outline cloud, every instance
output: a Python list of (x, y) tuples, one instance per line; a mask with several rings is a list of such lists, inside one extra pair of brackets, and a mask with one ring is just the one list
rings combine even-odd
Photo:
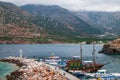
[(120, 0), (1, 0), (7, 2), (11, 2), (19, 6), (27, 4), (37, 4), (52, 5), (58, 5), (62, 7), (66, 8), (70, 10), (90, 10), (105, 11), (120, 11), (120, 7), (119, 3), (120, 5)]

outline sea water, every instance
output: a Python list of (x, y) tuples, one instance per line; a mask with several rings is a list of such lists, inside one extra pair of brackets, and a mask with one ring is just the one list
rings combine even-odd
[(6, 75), (8, 75), (12, 72), (18, 69), (18, 67), (14, 64), (9, 63), (5, 62), (0, 62), (0, 80), (6, 80)]
[[(59, 56), (61, 58), (68, 58), (74, 56), (79, 56), (80, 54), (80, 45), (78, 44), (6, 44), (2, 45), (1, 43), (0, 48), (0, 58), (2, 58), (10, 56), (19, 56), (20, 54), (20, 50), (21, 48), (23, 52), (23, 56), (29, 58), (30, 58), (34, 57), (39, 59), (41, 58), (48, 57), (52, 55), (54, 53), (55, 56)], [(105, 64), (102, 69), (106, 69), (107, 71), (111, 73), (112, 72), (120, 72), (120, 63), (119, 65), (120, 59), (120, 55), (108, 55), (100, 53), (97, 52), (100, 51), (102, 49), (103, 45), (104, 44), (96, 44), (95, 46), (96, 52), (95, 50), (96, 56), (96, 60), (97, 62)], [(83, 59), (86, 60), (93, 60), (92, 57), (93, 45), (91, 44), (86, 44), (82, 46), (83, 48)], [(0, 69), (0, 73), (1, 71), (2, 73), (8, 71), (6, 68), (3, 72), (3, 69)], [(3, 66), (5, 65), (3, 64), (2, 64)]]

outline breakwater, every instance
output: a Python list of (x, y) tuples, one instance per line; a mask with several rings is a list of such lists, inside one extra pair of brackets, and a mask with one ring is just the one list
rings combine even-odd
[(7, 80), (69, 80), (64, 76), (59, 73), (59, 72), (54, 70), (45, 64), (46, 63), (35, 61), (34, 59), (30, 59), (15, 57), (8, 57), (4, 59), (0, 59), (2, 60), (0, 61), (13, 63), (19, 66), (21, 68), (13, 72), (9, 75), (5, 76), (7, 77)]

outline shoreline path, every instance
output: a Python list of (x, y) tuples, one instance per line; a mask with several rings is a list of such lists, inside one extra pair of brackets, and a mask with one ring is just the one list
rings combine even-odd
[(59, 72), (60, 74), (64, 76), (69, 80), (80, 80), (80, 79), (67, 72), (63, 70), (58, 68), (58, 67), (47, 64), (45, 64), (54, 70)]

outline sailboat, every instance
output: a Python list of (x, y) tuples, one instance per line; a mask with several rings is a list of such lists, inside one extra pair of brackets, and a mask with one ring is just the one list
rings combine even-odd
[(93, 52), (92, 53), (93, 57), (93, 61), (91, 62), (92, 61), (87, 61), (87, 62), (86, 64), (83, 60), (82, 53), (82, 44), (80, 44), (80, 59), (76, 59), (70, 60), (67, 62), (66, 70), (69, 71), (74, 71), (72, 72), (77, 71), (89, 72), (91, 72), (89, 73), (96, 72), (104, 66), (103, 64), (100, 64), (96, 62), (95, 53), (95, 43), (93, 43)]
[(93, 53), (92, 51), (93, 58), (93, 62), (87, 64), (83, 64), (82, 70), (86, 72), (91, 72), (89, 73), (96, 72), (101, 69), (104, 65), (96, 62), (95, 49), (95, 43), (93, 43)]

